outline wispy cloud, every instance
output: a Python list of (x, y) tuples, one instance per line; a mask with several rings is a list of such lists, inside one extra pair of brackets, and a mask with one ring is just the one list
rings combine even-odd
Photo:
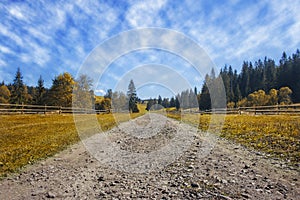
[(167, 0), (149, 0), (145, 1), (141, 1), (137, 3), (133, 3), (132, 1), (126, 15), (126, 19), (129, 23), (131, 27), (135, 28), (140, 27), (159, 26), (163, 26), (165, 21), (160, 15), (159, 13), (160, 11), (167, 2)]
[(9, 54), (13, 53), (11, 49), (5, 46), (0, 45), (0, 52), (4, 53)]
[[(225, 64), (231, 64), (238, 70), (244, 60), (253, 60), (267, 56), (278, 59), (282, 51), (293, 52), (300, 46), (300, 2), (291, 0), (283, 1), (276, 0), (248, 1), (233, 0), (227, 1), (201, 1), (191, 0), (181, 1), (159, 0), (135, 1), (82, 1), (68, 1), (40, 1), (30, 2), (24, 1), (18, 2), (10, 1), (0, 2), (0, 13), (1, 17), (0, 28), (0, 80), (11, 81), (9, 76), (18, 66), (22, 66), (24, 77), (28, 77), (29, 85), (37, 83), (29, 77), (37, 77), (41, 74), (49, 79), (45, 82), (51, 83), (51, 76), (66, 71), (70, 72), (75, 75), (80, 66), (93, 49), (110, 37), (122, 32), (133, 28), (152, 27), (170, 28), (183, 33), (198, 43), (207, 53), (217, 66), (221, 67)], [(117, 60), (115, 68), (112, 64), (107, 72), (109, 76), (105, 82), (101, 83), (105, 90), (112, 86), (110, 80), (116, 80), (128, 71), (137, 66), (144, 64), (155, 63), (169, 66), (178, 72), (191, 79), (196, 85), (199, 81), (198, 86), (202, 84), (202, 79), (194, 75), (190, 65), (185, 61), (170, 55), (170, 52), (157, 51), (153, 52), (148, 51), (139, 54), (132, 52), (133, 56), (126, 56)], [(178, 47), (171, 35), (165, 35), (157, 40), (173, 49)], [(127, 45), (131, 44), (121, 42), (116, 45), (120, 51)], [(108, 47), (105, 54), (109, 57), (115, 55)], [(142, 43), (148, 41), (144, 38), (136, 38)], [(195, 53), (194, 57), (198, 58), (202, 57)]]
[(20, 8), (18, 7), (12, 7), (10, 8), (9, 9), (9, 13), (13, 16), (17, 18), (22, 20), (26, 20), (27, 19), (22, 13)]
[(4, 36), (8, 38), (13, 42), (20, 46), (23, 46), (23, 41), (20, 36), (19, 36), (13, 32), (8, 29), (7, 27), (0, 23), (0, 33)]
[[(7, 64), (2, 58), (0, 58), (0, 67), (2, 66), (3, 67), (3, 66), (6, 66)], [(3, 79), (5, 76), (2, 76)], [(1, 74), (4, 72), (1, 72)], [(0, 69), (2, 69), (0, 68)]]

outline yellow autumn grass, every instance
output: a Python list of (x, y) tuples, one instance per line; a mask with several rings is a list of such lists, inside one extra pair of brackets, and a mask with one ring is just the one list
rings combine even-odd
[[(47, 157), (54, 155), (54, 154), (79, 141), (80, 139), (77, 132), (73, 117), (73, 115), (69, 114), (67, 115), (0, 115), (0, 177), (19, 170), (21, 167)], [(140, 113), (128, 114), (124, 113), (104, 114), (97, 115), (96, 117), (102, 130), (109, 130), (119, 122), (127, 121), (142, 115), (145, 113), (145, 105), (139, 105)], [(90, 131), (89, 121), (85, 121), (85, 126), (80, 128)], [(86, 117), (82, 114), (82, 120), (89, 119), (91, 117)]]
[[(198, 128), (204, 131), (208, 130), (210, 125), (210, 131), (214, 132), (214, 130), (221, 130), (217, 131), (220, 136), (234, 141), (243, 145), (269, 154), (278, 157), (280, 157), (295, 164), (300, 164), (300, 116), (278, 115), (261, 115), (257, 116), (239, 115), (227, 115), (223, 125), (215, 123), (212, 126), (211, 121), (214, 118), (210, 115), (188, 114), (179, 115), (181, 114), (168, 113), (168, 117), (174, 118), (193, 125), (198, 126)], [(221, 128), (217, 126), (221, 126)]]

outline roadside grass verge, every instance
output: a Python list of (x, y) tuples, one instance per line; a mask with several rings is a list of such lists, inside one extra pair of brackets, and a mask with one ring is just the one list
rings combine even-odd
[[(54, 115), (0, 115), (0, 178), (5, 176), (10, 173), (15, 172), (27, 164), (31, 164), (39, 160), (46, 158), (55, 154), (69, 146), (78, 142), (80, 138), (77, 132), (74, 120), (72, 114), (60, 115), (52, 114)], [(145, 105), (139, 105), (140, 113), (127, 114), (123, 113), (106, 114), (94, 115), (94, 116), (98, 121), (101, 130), (105, 131), (110, 129), (115, 126), (119, 122), (127, 121), (145, 114)], [(97, 129), (91, 128), (91, 115), (81, 115), (80, 119), (81, 119), (80, 123), (85, 125), (79, 127), (84, 131), (85, 129), (90, 135), (94, 134)]]
[(220, 136), (234, 141), (248, 147), (253, 148), (259, 151), (267, 153), (273, 156), (281, 158), (291, 163), (299, 166), (300, 162), (300, 116), (278, 115), (259, 115), (255, 116), (243, 115), (226, 115), (223, 126), (216, 121), (212, 121), (214, 117), (210, 115), (190, 114), (185, 114), (181, 115), (177, 113), (168, 113), (167, 116), (198, 127), (201, 131), (207, 131), (210, 125), (210, 130)]

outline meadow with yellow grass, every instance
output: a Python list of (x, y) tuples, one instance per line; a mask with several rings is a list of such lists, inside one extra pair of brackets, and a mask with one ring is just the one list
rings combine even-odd
[(200, 130), (205, 131), (209, 130), (214, 133), (224, 138), (232, 140), (243, 145), (268, 154), (273, 156), (282, 158), (291, 163), (299, 165), (300, 161), (300, 116), (280, 115), (225, 115), (224, 125), (221, 119), (218, 125), (218, 120), (214, 120), (215, 117), (211, 115), (191, 114), (168, 113), (168, 117), (174, 118), (198, 127)]
[[(81, 140), (76, 130), (76, 126), (73, 115), (69, 114), (59, 115), (60, 114), (40, 115), (0, 115), (0, 177), (12, 172), (15, 172), (26, 165), (53, 155), (71, 145)], [(119, 122), (127, 121), (142, 115), (145, 113), (145, 105), (139, 105), (141, 113), (133, 113), (129, 115), (128, 113), (115, 113), (95, 115), (100, 127), (104, 131), (112, 128)], [(79, 127), (88, 131), (92, 134), (97, 132), (91, 132), (90, 121), (91, 117), (81, 116), (84, 126)]]

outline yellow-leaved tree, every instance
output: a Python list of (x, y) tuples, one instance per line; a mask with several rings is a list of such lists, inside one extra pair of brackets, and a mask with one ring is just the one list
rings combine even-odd
[(10, 98), (11, 94), (8, 88), (6, 87), (8, 86), (3, 85), (1, 86), (0, 87), (0, 103), (9, 103)]
[(282, 104), (286, 105), (287, 104), (291, 104), (292, 102), (290, 95), (292, 94), (292, 90), (288, 87), (281, 87), (279, 90), (279, 103)]
[(278, 103), (278, 90), (274, 89), (271, 89), (269, 92), (269, 101), (268, 105), (277, 105)]
[(68, 73), (66, 72), (62, 74), (61, 74), (54, 78), (53, 83), (50, 89), (49, 94), (48, 100), (48, 104), (57, 106), (70, 107), (72, 106), (72, 98), (73, 88), (75, 84), (74, 78)]
[(257, 90), (259, 91), (256, 91), (248, 95), (248, 104), (251, 106), (262, 106), (267, 105), (267, 104), (269, 100), (268, 94), (267, 96), (265, 92), (266, 91), (261, 90)]

